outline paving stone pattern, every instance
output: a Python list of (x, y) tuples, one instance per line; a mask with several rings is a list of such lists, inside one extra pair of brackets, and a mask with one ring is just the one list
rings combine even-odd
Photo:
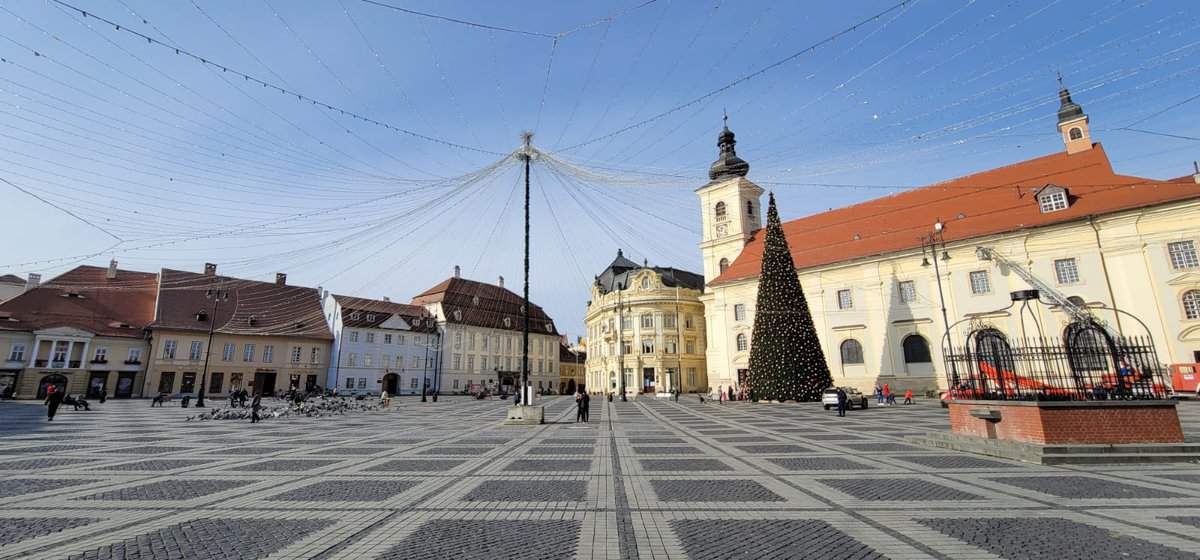
[(824, 521), (816, 520), (675, 520), (669, 523), (681, 542), (688, 558), (698, 560), (739, 559), (852, 560), (885, 560), (886, 556), (857, 541)]
[(86, 553), (70, 556), (70, 560), (128, 559), (149, 560), (185, 558), (189, 560), (225, 560), (229, 559), (248, 560), (262, 558), (288, 545), (309, 533), (328, 526), (332, 521), (320, 520), (232, 519), (202, 519), (179, 524), (111, 544)]
[[(911, 445), (902, 438), (909, 433), (943, 429), (948, 417), (935, 400), (908, 407), (871, 407), (843, 420), (816, 404), (705, 403), (638, 398), (625, 402), (593, 401), (592, 423), (576, 425), (570, 397), (544, 397), (548, 423), (533, 427), (503, 426), (507, 402), (445, 396), (436, 403), (398, 396), (392, 410), (321, 418), (271, 418), (262, 423), (185, 421), (195, 410), (178, 407), (150, 408), (145, 400), (112, 400), (86, 413), (65, 409), (50, 423), (40, 402), (0, 401), (0, 558), (275, 558), (290, 560), (349, 558), (553, 559), (720, 558), (766, 559), (805, 558), (1193, 558), (1200, 547), (1200, 476), (1194, 464), (1038, 466)], [(1200, 402), (1181, 402), (1179, 413), (1189, 438), (1200, 434)]]
[(923, 524), (949, 536), (1010, 560), (1030, 560), (1050, 558), (1074, 558), (1092, 560), (1126, 560), (1140, 558), (1195, 560), (1198, 555), (1171, 548), (1152, 542), (1114, 533), (1101, 528), (1063, 519), (998, 518), (988, 519), (958, 519), (936, 518), (919, 521)]

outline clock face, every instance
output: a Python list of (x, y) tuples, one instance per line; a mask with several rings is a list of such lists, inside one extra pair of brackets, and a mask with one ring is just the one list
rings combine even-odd
[(725, 235), (727, 230), (727, 225), (725, 224), (718, 224), (716, 227), (716, 233), (719, 235)]

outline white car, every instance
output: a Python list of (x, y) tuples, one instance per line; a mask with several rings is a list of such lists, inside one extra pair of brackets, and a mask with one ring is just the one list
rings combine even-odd
[[(868, 398), (855, 388), (849, 387), (840, 387), (847, 394), (847, 408), (852, 409), (857, 405), (863, 409), (868, 408)], [(838, 401), (837, 395), (838, 387), (832, 387), (824, 391), (822, 397), (822, 402), (825, 410), (837, 407)]]

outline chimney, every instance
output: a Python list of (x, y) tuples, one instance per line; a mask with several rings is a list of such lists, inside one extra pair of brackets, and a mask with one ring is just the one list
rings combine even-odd
[(216, 276), (217, 265), (213, 263), (205, 263), (204, 268), (204, 276)]
[(40, 283), (41, 275), (38, 273), (29, 273), (28, 276), (25, 288), (25, 292), (33, 289), (39, 287)]
[(455, 265), (454, 268), (454, 277), (456, 278), (460, 278), (461, 276), (461, 270), (459, 265)]
[(275, 284), (278, 286), (285, 286), (286, 284), (287, 277), (286, 273), (276, 273)]
[(505, 283), (504, 282), (504, 278), (501, 274), (498, 278), (498, 285), (500, 288), (504, 288)]
[(390, 297), (386, 296), (382, 296), (382, 301), (390, 303), (391, 301)]
[(1193, 163), (1194, 167), (1194, 171), (1193, 178), (1195, 183), (1200, 184), (1200, 163), (1194, 161)]
[(115, 279), (117, 276), (118, 261), (114, 259), (110, 260), (110, 261), (106, 275), (106, 279)]

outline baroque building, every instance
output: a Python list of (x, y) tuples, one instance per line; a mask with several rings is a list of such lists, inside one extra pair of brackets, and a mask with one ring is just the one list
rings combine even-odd
[[(484, 390), (512, 393), (520, 383), (523, 339), (523, 298), (504, 287), (503, 276), (495, 285), (461, 278), (461, 269), (456, 265), (454, 275), (414, 297), (410, 303), (425, 308), (436, 321), (441, 342), (435, 363), (434, 391), (442, 393), (464, 393)], [(560, 336), (553, 321), (541, 307), (530, 303), (528, 367), (530, 385), (540, 392), (558, 392)]]
[[(783, 228), (835, 383), (867, 391), (880, 382), (917, 391), (945, 389), (943, 338), (962, 343), (946, 323), (985, 322), (1010, 340), (1030, 335), (1022, 330), (1028, 324), (1011, 305), (1009, 292), (1031, 288), (1009, 262), (1076, 304), (1094, 309), (1115, 308), (1138, 317), (1150, 331), (1117, 319), (1112, 326), (1117, 334), (1152, 335), (1161, 363), (1200, 362), (1200, 221), (1200, 172), (1162, 181), (1116, 173), (1103, 147), (1090, 137), (1089, 117), (1061, 86), (1057, 128), (1064, 144), (1063, 151), (783, 223)], [(702, 250), (708, 291), (702, 295), (708, 334), (708, 376), (710, 386), (742, 384), (748, 365), (763, 244), (758, 213), (762, 190), (746, 178), (750, 166), (735, 154), (733, 133), (726, 127), (719, 136), (720, 157), (710, 169), (710, 182), (697, 190), (702, 205)], [(1032, 312), (1047, 336), (1060, 334), (1072, 319), (1061, 307), (1037, 305)], [(940, 241), (930, 254), (922, 236)]]
[(616, 258), (595, 280), (585, 316), (587, 337), (586, 388), (590, 393), (667, 394), (677, 391), (685, 393), (709, 391), (705, 355), (707, 344), (703, 321), (704, 307), (699, 298), (704, 292), (703, 276), (670, 267), (651, 267), (644, 263), (640, 265), (627, 259), (619, 249)]
[(323, 307), (334, 338), (326, 387), (341, 394), (357, 394), (378, 395), (385, 391), (390, 395), (414, 395), (429, 391), (436, 373), (435, 367), (439, 338), (436, 322), (424, 307), (406, 304), (325, 293)]

